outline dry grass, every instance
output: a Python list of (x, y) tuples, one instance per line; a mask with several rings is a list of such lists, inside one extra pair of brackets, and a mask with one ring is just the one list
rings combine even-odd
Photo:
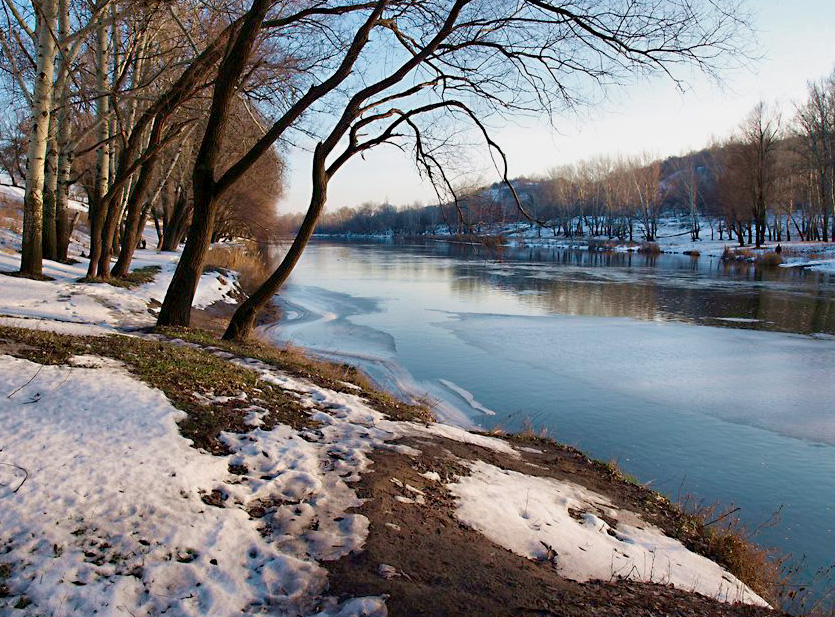
[[(162, 390), (175, 407), (186, 412), (187, 417), (179, 423), (181, 433), (198, 447), (220, 455), (226, 453), (226, 448), (219, 438), (222, 431), (243, 432), (249, 429), (245, 421), (254, 403), (269, 410), (262, 419), (267, 429), (281, 422), (296, 427), (309, 425), (308, 411), (280, 388), (263, 382), (257, 372), (224, 360), (208, 350), (167, 342), (117, 335), (106, 337), (78, 337), (43, 331), (0, 326), (0, 345), (14, 343), (3, 352), (43, 364), (66, 364), (73, 355), (92, 354), (122, 361), (131, 373), (149, 385)], [(208, 405), (193, 393), (209, 397), (229, 397), (226, 402), (215, 401)]]
[(238, 273), (241, 287), (245, 293), (252, 294), (270, 274), (263, 255), (253, 243), (252, 243), (245, 246), (215, 246), (211, 247), (203, 270), (221, 269), (234, 271)]
[(663, 252), (661, 248), (657, 243), (653, 242), (644, 242), (638, 249), (638, 253), (653, 255), (657, 255)]
[(764, 598), (771, 602), (777, 602), (786, 583), (783, 565), (785, 558), (779, 555), (776, 550), (758, 546), (752, 539), (761, 528), (778, 523), (779, 512), (766, 521), (753, 531), (749, 530), (736, 515), (740, 508), (731, 506), (722, 508), (716, 503), (706, 505), (688, 496), (679, 506), (685, 516), (681, 523), (692, 528), (681, 532), (686, 536), (692, 532), (702, 545), (700, 552), (725, 567), (735, 576)]
[(254, 340), (244, 343), (220, 340), (213, 334), (199, 330), (179, 328), (165, 328), (157, 330), (160, 334), (198, 344), (208, 349), (220, 349), (236, 356), (258, 359), (283, 371), (308, 380), (319, 386), (338, 391), (359, 395), (368, 400), (374, 408), (397, 420), (433, 421), (434, 417), (428, 405), (422, 403), (412, 404), (401, 401), (394, 396), (378, 388), (371, 379), (354, 366), (324, 361), (310, 357), (305, 351), (291, 345), (278, 346), (271, 342)]
[(614, 240), (604, 240), (593, 238), (589, 238), (587, 241), (589, 251), (611, 251), (616, 248), (618, 243)]
[(783, 263), (784, 260), (780, 254), (773, 252), (758, 252), (744, 248), (736, 248), (732, 249), (726, 246), (721, 257), (721, 261), (740, 262), (755, 262), (758, 266), (769, 267), (776, 267)]
[(773, 252), (768, 252), (761, 255), (757, 258), (757, 263), (762, 266), (769, 267), (774, 267), (778, 266), (783, 263), (783, 259), (780, 254)]
[(0, 227), (7, 229), (16, 234), (22, 234), (23, 226), (23, 213), (20, 204), (12, 204), (6, 199), (0, 198)]
[(721, 259), (723, 261), (751, 261), (755, 259), (755, 255), (751, 250), (742, 248), (731, 248), (725, 245)]

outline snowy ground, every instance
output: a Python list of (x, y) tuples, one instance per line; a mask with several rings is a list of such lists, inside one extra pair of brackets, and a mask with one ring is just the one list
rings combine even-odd
[[(152, 282), (135, 289), (127, 289), (99, 283), (78, 283), (86, 274), (87, 260), (71, 265), (45, 261), (43, 273), (55, 281), (39, 281), (3, 276), (3, 292), (0, 304), (0, 325), (21, 325), (21, 320), (34, 320), (51, 329), (56, 329), (58, 324), (80, 324), (111, 331), (121, 328), (132, 328), (153, 325), (154, 319), (147, 304), (152, 300), (161, 302), (176, 267), (178, 253), (160, 253), (151, 249), (139, 249), (133, 263), (134, 269), (151, 266), (159, 267), (160, 271)], [(196, 308), (203, 308), (219, 301), (235, 302), (232, 296), (236, 291), (237, 277), (216, 272), (206, 272), (201, 279), (194, 304)], [(19, 270), (20, 258), (17, 254), (0, 252), (0, 272)], [(78, 328), (70, 332), (61, 325), (61, 332), (79, 333)], [(33, 322), (29, 327), (39, 327)]]
[[(291, 376), (253, 359), (236, 359), (239, 364), (258, 373), (258, 381), (281, 387), (307, 409), (315, 428), (261, 427), (265, 409), (252, 401), (247, 432), (222, 436), (231, 453), (219, 457), (197, 450), (179, 432), (176, 422), (184, 417), (161, 393), (138, 380), (116, 361), (88, 355), (74, 358), (69, 366), (46, 366), (0, 353), (0, 563), (10, 567), (0, 611), (12, 615), (250, 615), (268, 613), (349, 617), (386, 615), (384, 597), (337, 599), (327, 594), (327, 573), (321, 563), (361, 549), (370, 530), (366, 517), (348, 511), (360, 503), (352, 486), (370, 466), (369, 455), (376, 448), (390, 448), (405, 456), (419, 456), (419, 451), (391, 443), (402, 436), (444, 437), (517, 458), (521, 453), (504, 441), (440, 424), (427, 426), (388, 420), (359, 395), (330, 390)], [(558, 552), (557, 567), (564, 576), (580, 580), (613, 576), (667, 582), (725, 601), (763, 602), (757, 595), (717, 565), (690, 552), (633, 513), (616, 509), (603, 498), (571, 483), (513, 474), (476, 460), (470, 474), (445, 486), (457, 499), (457, 517), (498, 544), (525, 557), (541, 560), (543, 542)], [(106, 334), (152, 323), (148, 302), (161, 299), (175, 266), (176, 255), (138, 250), (134, 267), (159, 266), (155, 281), (132, 290), (77, 282), (87, 268), (84, 260), (74, 266), (46, 263), (44, 273), (56, 280), (44, 282), (1, 276), (0, 324), (80, 334)], [(234, 287), (234, 278), (210, 272), (202, 279), (196, 304), (204, 306), (227, 297)], [(270, 515), (270, 533), (264, 534), (247, 510), (258, 503), (280, 504)], [(13, 234), (6, 234), (7, 252), (0, 252), (0, 271), (17, 269)], [(623, 524), (613, 536), (597, 514), (601, 510)], [(226, 508), (205, 503), (205, 495), (221, 494)], [(194, 395), (208, 407), (219, 400), (210, 392)], [(420, 502), (417, 494), (402, 507)]]

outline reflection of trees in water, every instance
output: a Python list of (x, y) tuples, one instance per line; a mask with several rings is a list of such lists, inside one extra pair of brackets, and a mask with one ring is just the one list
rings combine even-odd
[[(537, 276), (535, 269), (521, 268), (516, 263), (501, 270), (468, 264), (455, 265), (451, 286), (454, 291), (469, 295), (483, 295), (499, 289), (516, 293), (523, 303), (555, 313), (615, 317), (631, 317), (644, 320), (671, 319), (700, 324), (804, 333), (827, 332), (835, 334), (835, 297), (821, 289), (814, 291), (806, 287), (776, 290), (754, 285), (720, 287), (699, 285), (691, 277), (678, 284), (656, 280), (672, 272), (667, 265), (653, 277), (643, 276), (646, 272), (635, 272), (619, 280), (597, 275), (593, 268), (655, 267), (656, 257), (631, 254), (593, 254), (564, 251), (548, 264), (584, 267), (590, 270), (574, 269), (563, 274), (550, 268), (545, 276)], [(719, 276), (750, 283), (781, 281), (790, 284), (796, 273), (767, 273), (752, 266), (733, 273), (719, 272)], [(700, 272), (696, 260), (682, 260), (672, 271)], [(726, 322), (726, 318), (759, 320), (754, 323)], [(705, 271), (698, 276), (715, 278), (718, 274)], [(530, 257), (543, 262), (541, 253)]]
[[(613, 317), (631, 317), (643, 320), (670, 319), (697, 324), (803, 333), (825, 332), (835, 334), (835, 295), (832, 284), (821, 274), (793, 269), (770, 269), (704, 258), (694, 259), (678, 256), (528, 247), (495, 249), (458, 243), (442, 242), (402, 245), (387, 243), (346, 243), (330, 243), (326, 250), (338, 252), (336, 257), (362, 270), (364, 277), (447, 282), (454, 293), (470, 297), (486, 297), (498, 290), (514, 294), (524, 304), (553, 313)], [(333, 256), (321, 254), (315, 257), (316, 269), (325, 268)], [(753, 323), (727, 322), (723, 318), (759, 320)]]

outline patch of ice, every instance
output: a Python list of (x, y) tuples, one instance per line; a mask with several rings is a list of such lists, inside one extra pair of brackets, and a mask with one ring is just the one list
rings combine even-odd
[(497, 438), (476, 434), (454, 426), (436, 423), (425, 425), (414, 423), (399, 422), (390, 424), (383, 422), (379, 425), (403, 436), (420, 436), (431, 435), (445, 438), (460, 442), (475, 445), (518, 458), (522, 456), (505, 441)]
[(462, 388), (456, 384), (446, 379), (441, 379), (438, 381), (457, 394), (462, 398), (473, 408), (487, 415), (495, 415), (496, 412), (484, 406), (473, 398), (475, 397), (468, 391)]
[(432, 481), (441, 482), (441, 476), (437, 472), (431, 471), (430, 471), (419, 474), (423, 477)]

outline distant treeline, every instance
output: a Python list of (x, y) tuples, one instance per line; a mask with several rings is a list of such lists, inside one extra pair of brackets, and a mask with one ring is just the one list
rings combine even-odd
[(317, 231), (326, 234), (359, 234), (430, 235), (495, 234), (527, 222), (541, 233), (573, 237), (589, 235), (624, 240), (656, 240), (661, 213), (676, 214), (687, 220), (693, 241), (704, 235), (703, 224), (709, 225), (711, 236), (759, 246), (767, 240), (835, 240), (834, 182), (835, 170), (835, 72), (830, 77), (810, 84), (807, 98), (790, 118), (782, 118), (774, 109), (762, 103), (754, 108), (728, 140), (697, 152), (661, 160), (645, 156), (627, 158), (602, 156), (553, 169), (543, 178), (518, 178), (510, 182), (513, 189), (502, 183), (462, 191), (444, 205), (397, 207), (390, 204), (365, 204), (328, 213), (321, 219)]

